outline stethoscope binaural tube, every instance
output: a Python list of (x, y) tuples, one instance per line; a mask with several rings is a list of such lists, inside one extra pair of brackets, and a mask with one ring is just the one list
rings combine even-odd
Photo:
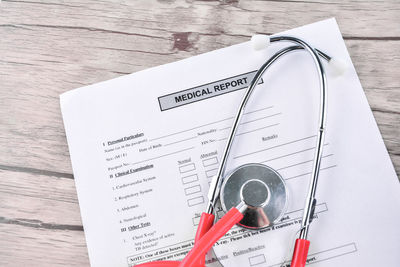
[(216, 175), (211, 183), (208, 197), (209, 201), (207, 207), (206, 214), (212, 215), (214, 211), (214, 207), (218, 199), (229, 154), (243, 113), (249, 99), (260, 79), (265, 72), (276, 60), (290, 52), (305, 49), (312, 57), (318, 72), (320, 92), (320, 103), (318, 125), (317, 142), (314, 157), (311, 179), (309, 183), (308, 192), (305, 205), (301, 227), (298, 238), (295, 245), (291, 267), (297, 267), (304, 266), (306, 262), (310, 242), (307, 239), (309, 227), (312, 220), (316, 202), (315, 197), (322, 155), (325, 134), (327, 107), (327, 86), (326, 75), (320, 57), (330, 62), (332, 58), (320, 51), (312, 47), (304, 41), (298, 38), (289, 36), (276, 36), (268, 39), (268, 43), (284, 41), (293, 43), (296, 45), (282, 49), (265, 62), (257, 72), (246, 91), (241, 102), (236, 115), (221, 159), (221, 163), (219, 167)]

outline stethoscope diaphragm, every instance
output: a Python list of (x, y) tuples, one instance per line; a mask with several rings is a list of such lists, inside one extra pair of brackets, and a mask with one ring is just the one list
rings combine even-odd
[(288, 191), (285, 182), (279, 173), (273, 169), (265, 165), (261, 164), (252, 163), (243, 165), (237, 168), (229, 175), (225, 178), (221, 188), (220, 197), (222, 209), (226, 212), (233, 207), (237, 206), (242, 202), (247, 205), (243, 213), (244, 216), (238, 225), (250, 229), (260, 229), (268, 227), (279, 221), (285, 212), (287, 207)]

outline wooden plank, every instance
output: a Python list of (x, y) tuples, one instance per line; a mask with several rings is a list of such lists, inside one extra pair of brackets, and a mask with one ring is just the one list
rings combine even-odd
[(59, 229), (83, 231), (74, 181), (73, 179), (67, 178), (61, 178), (53, 176), (27, 173), (23, 172), (3, 171), (0, 171), (0, 223), (17, 223), (34, 227), (44, 227), (50, 229)]
[[(345, 41), (362, 84), (369, 103), (373, 112), (396, 171), (397, 174), (400, 178), (400, 79), (395, 77), (400, 77), (400, 59), (396, 54), (396, 50), (400, 48), (400, 42), (396, 41), (387, 41), (383, 43), (374, 41), (370, 42), (354, 42), (350, 40)], [(380, 45), (386, 46), (385, 51), (381, 54)]]
[(0, 266), (47, 266), (89, 266), (83, 229), (81, 222), (79, 208), (73, 179), (37, 174), (31, 174), (22, 172), (0, 171)]
[(146, 0), (126, 1), (89, 1), (71, 0), (67, 2), (61, 1), (50, 1), (31, 0), (27, 1), (3, 0), (2, 9), (3, 16), (0, 20), (0, 24), (15, 24), (25, 27), (61, 27), (66, 29), (70, 27), (95, 30), (111, 31), (122, 34), (133, 34), (155, 36), (165, 34), (169, 35), (173, 32), (195, 32), (201, 35), (213, 35), (218, 40), (221, 36), (244, 35), (255, 32), (276, 32), (307, 24), (326, 18), (336, 16), (345, 36), (361, 38), (370, 37), (377, 38), (400, 37), (400, 30), (398, 13), (400, 2), (395, 0), (387, 1), (354, 1), (350, 0), (338, 1), (327, 0), (313, 1), (296, 0), (276, 1), (240, 1), (236, 0), (222, 1), (150, 1)]
[(38, 227), (29, 227), (13, 224), (4, 224), (0, 223), (0, 266), (4, 267), (27, 266), (50, 266), (54, 267), (89, 266), (89, 262), (86, 248), (84, 235), (82, 231), (58, 230), (45, 229)]

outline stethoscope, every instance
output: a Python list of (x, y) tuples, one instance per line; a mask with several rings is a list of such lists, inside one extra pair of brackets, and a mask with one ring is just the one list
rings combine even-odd
[[(225, 177), (226, 167), (233, 142), (245, 108), (255, 88), (265, 71), (277, 60), (288, 53), (304, 49), (310, 54), (316, 66), (319, 78), (320, 98), (317, 139), (310, 181), (302, 218), (301, 226), (296, 239), (291, 262), (291, 267), (302, 267), (306, 264), (310, 242), (308, 238), (309, 227), (313, 219), (317, 200), (315, 198), (324, 144), (327, 108), (327, 78), (320, 58), (326, 60), (336, 75), (342, 74), (345, 70), (345, 65), (342, 61), (332, 58), (323, 52), (311, 46), (306, 42), (298, 38), (289, 36), (277, 36), (271, 37), (264, 35), (254, 35), (251, 41), (255, 50), (260, 50), (268, 47), (270, 43), (284, 41), (296, 44), (282, 49), (265, 62), (257, 72), (246, 91), (236, 114), (221, 160), (217, 173), (213, 178), (210, 186), (206, 211), (202, 213), (196, 233), (194, 246), (182, 261), (158, 261), (137, 265), (146, 267), (167, 266), (195, 267), (205, 266), (205, 256), (212, 246), (236, 224), (249, 229), (260, 229), (272, 226), (281, 218), (287, 208), (288, 190), (284, 180), (278, 172), (266, 165), (253, 163), (240, 166)], [(215, 208), (219, 198), (221, 205), (226, 214), (214, 224), (215, 216)]]

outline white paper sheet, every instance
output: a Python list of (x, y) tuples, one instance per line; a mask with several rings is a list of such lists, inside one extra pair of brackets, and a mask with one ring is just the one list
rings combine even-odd
[[(274, 44), (265, 51), (253, 51), (249, 42), (237, 45), (67, 92), (61, 96), (61, 105), (74, 173), (91, 265), (95, 267), (104, 266), (129, 266), (157, 259), (180, 260), (192, 246), (197, 222), (206, 204), (210, 178), (215, 172), (234, 116), (246, 85), (265, 60), (285, 44)], [(302, 38), (332, 56), (344, 59), (352, 66), (344, 76), (335, 78), (328, 73), (328, 113), (327, 134), (317, 194), (318, 204), (309, 237), (311, 241), (309, 263), (315, 266), (359, 266), (370, 267), (381, 266), (394, 267), (400, 265), (400, 188), (395, 172), (335, 21), (331, 19), (295, 29), (284, 33)], [(304, 52), (296, 52), (281, 59), (264, 76), (249, 104), (232, 151), (228, 170), (249, 162), (264, 163), (278, 170), (286, 181), (290, 193), (288, 209), (282, 221), (274, 229), (252, 232), (235, 227), (214, 249), (224, 266), (279, 266), (293, 243), (292, 237), (298, 229), (310, 175), (316, 135), (319, 103), (319, 91), (315, 68), (308, 54)]]

